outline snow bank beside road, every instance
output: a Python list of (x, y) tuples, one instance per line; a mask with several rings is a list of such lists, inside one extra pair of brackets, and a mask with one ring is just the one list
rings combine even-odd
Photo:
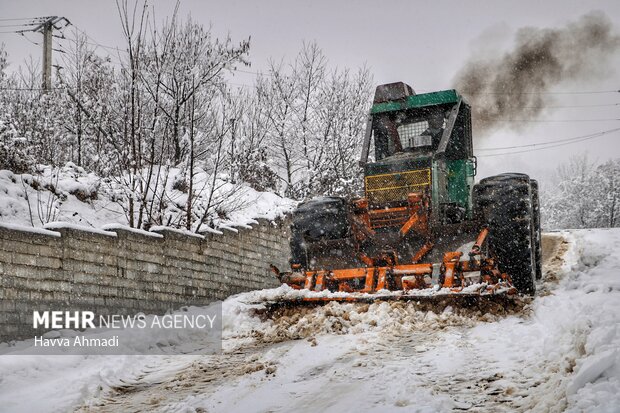
[(578, 355), (575, 361), (574, 373), (567, 378), (566, 392), (569, 407), (568, 411), (574, 412), (587, 411), (616, 411), (620, 405), (620, 229), (611, 230), (583, 230), (574, 232), (578, 249), (575, 253), (576, 259), (572, 269), (565, 281), (565, 291), (572, 310), (562, 318), (572, 318), (571, 329), (582, 332), (582, 337), (573, 341)]
[(529, 317), (510, 317), (491, 324), (478, 325), (469, 332), (467, 341), (475, 346), (487, 359), (488, 374), (497, 374), (503, 377), (497, 384), (497, 390), (517, 397), (514, 405), (516, 409), (536, 412), (563, 411), (578, 412), (587, 411), (614, 412), (620, 404), (620, 358), (616, 349), (620, 348), (620, 264), (620, 230), (579, 230), (563, 235), (569, 239), (570, 248), (564, 256), (564, 264), (561, 270), (559, 284), (535, 299), (531, 305)]

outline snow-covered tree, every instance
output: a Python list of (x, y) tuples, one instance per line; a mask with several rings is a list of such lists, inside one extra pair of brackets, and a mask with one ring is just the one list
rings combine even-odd
[(620, 194), (620, 159), (610, 160), (598, 166), (588, 160), (587, 155), (571, 158), (568, 162), (560, 166), (557, 171), (550, 188), (543, 188), (541, 203), (542, 224), (546, 229), (570, 228), (585, 228), (618, 227), (620, 223), (618, 219)]
[(361, 175), (357, 163), (362, 144), (366, 113), (370, 103), (371, 77), (367, 69), (362, 69), (353, 75), (348, 69), (329, 69), (327, 58), (315, 43), (305, 44), (294, 62), (288, 66), (272, 63), (266, 75), (258, 78), (256, 87), (257, 93), (270, 108), (266, 113), (270, 123), (269, 136), (271, 156), (275, 161), (275, 168), (281, 181), (282, 194), (299, 199), (315, 195), (338, 194), (349, 193)]

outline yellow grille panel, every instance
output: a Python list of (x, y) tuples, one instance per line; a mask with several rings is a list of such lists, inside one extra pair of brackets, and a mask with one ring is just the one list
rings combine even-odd
[(381, 204), (394, 201), (406, 200), (408, 193), (424, 190), (424, 187), (430, 185), (431, 181), (431, 169), (418, 170), (371, 176), (365, 177), (366, 195), (368, 201), (372, 204)]

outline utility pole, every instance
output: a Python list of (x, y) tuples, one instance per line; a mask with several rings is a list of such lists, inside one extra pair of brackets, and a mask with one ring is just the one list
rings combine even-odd
[(51, 76), (52, 54), (52, 36), (53, 26), (51, 21), (47, 20), (43, 25), (41, 29), (44, 37), (43, 42), (43, 58), (42, 60), (43, 64), (42, 83), (42, 87), (47, 93), (51, 88)]
[(237, 163), (235, 159), (235, 150), (236, 140), (235, 133), (236, 129), (235, 126), (236, 119), (231, 117), (230, 121), (231, 129), (231, 136), (230, 159), (230, 177), (232, 183), (237, 183), (236, 181)]
[[(70, 24), (69, 20), (64, 17), (52, 16), (48, 17), (43, 17), (44, 20), (37, 26), (32, 29), (19, 31), (22, 33), (26, 31), (39, 32), (43, 34), (43, 49), (42, 72), (42, 89), (47, 93), (51, 88), (52, 49), (53, 49), (52, 43), (53, 29), (60, 30)], [(64, 25), (60, 26), (58, 25), (64, 22)]]

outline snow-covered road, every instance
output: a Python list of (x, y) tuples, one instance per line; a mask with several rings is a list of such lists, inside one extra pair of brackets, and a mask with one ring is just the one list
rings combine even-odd
[(247, 303), (257, 294), (235, 296), (224, 303), (224, 354), (213, 356), (56, 357), (0, 356), (0, 405), (3, 411), (133, 411), (198, 412), (431, 411), (618, 411), (620, 399), (620, 230), (582, 230), (545, 235), (545, 281), (540, 283), (537, 297), (523, 309), (507, 315), (494, 310), (494, 314), (449, 307), (438, 314), (420, 309), (409, 303), (336, 304), (280, 314), (275, 318), (260, 318)]

